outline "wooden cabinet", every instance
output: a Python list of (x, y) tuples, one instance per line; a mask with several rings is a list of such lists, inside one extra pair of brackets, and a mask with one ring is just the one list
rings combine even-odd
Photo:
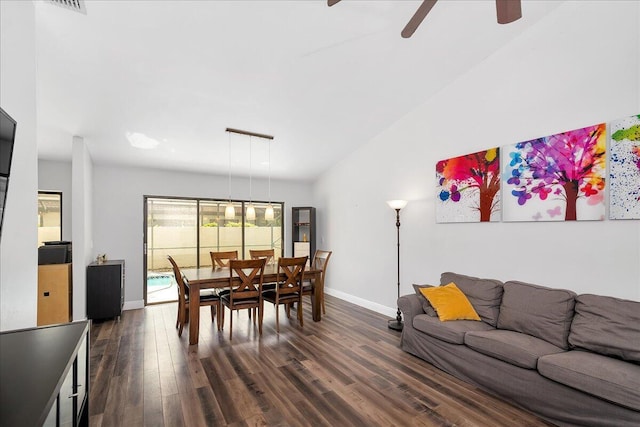
[(95, 262), (87, 266), (87, 318), (92, 319), (114, 318), (121, 315), (122, 309), (124, 302), (124, 270), (125, 264), (124, 260), (110, 260), (99, 264)]
[(38, 265), (38, 293), (37, 326), (53, 324), (70, 322), (72, 318), (72, 276), (71, 263), (65, 264)]
[(307, 256), (311, 260), (315, 253), (316, 247), (316, 208), (312, 207), (292, 207), (292, 252), (294, 257)]
[(0, 426), (65, 426), (76, 427), (89, 425), (89, 322), (84, 321), (59, 325), (0, 333)]

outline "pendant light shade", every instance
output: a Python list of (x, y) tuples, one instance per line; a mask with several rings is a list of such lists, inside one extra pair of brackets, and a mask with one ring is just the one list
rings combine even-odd
[(229, 219), (230, 220), (235, 219), (235, 209), (232, 203), (230, 202), (229, 202), (226, 207), (225, 210), (225, 219)]
[(246, 212), (246, 219), (249, 220), (255, 220), (256, 218), (256, 214), (255, 209), (252, 203), (250, 203), (247, 205)]
[(273, 206), (269, 203), (265, 211), (265, 219), (266, 221), (270, 221), (274, 220), (274, 211)]

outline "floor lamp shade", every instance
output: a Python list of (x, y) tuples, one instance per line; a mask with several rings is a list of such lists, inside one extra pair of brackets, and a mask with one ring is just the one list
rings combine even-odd
[(407, 204), (407, 201), (405, 200), (390, 200), (386, 202), (392, 209), (397, 210), (403, 209)]

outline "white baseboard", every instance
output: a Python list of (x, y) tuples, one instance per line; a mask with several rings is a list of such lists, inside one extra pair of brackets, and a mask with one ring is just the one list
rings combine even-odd
[(129, 310), (140, 309), (144, 308), (144, 300), (141, 300), (137, 301), (125, 301), (124, 303), (123, 310)]
[[(325, 288), (325, 292), (328, 294), (352, 303), (382, 314), (391, 318), (395, 318), (396, 314), (396, 308), (392, 308), (358, 297), (330, 288)], [(139, 300), (137, 301), (125, 301), (123, 308), (124, 311), (144, 308), (144, 300)]]
[(376, 303), (343, 292), (330, 288), (325, 288), (325, 293), (336, 297), (360, 306), (371, 310), (392, 318), (396, 317), (397, 308), (392, 308)]

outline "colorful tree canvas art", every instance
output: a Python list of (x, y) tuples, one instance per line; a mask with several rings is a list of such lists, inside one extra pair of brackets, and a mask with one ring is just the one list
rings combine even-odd
[(604, 201), (606, 165), (606, 124), (591, 126), (519, 143), (504, 148), (503, 202), (503, 220), (508, 221), (546, 221), (603, 220), (605, 215)]
[(436, 222), (484, 222), (500, 220), (500, 163), (499, 148), (495, 147), (487, 150), (439, 161), (436, 165)]
[(640, 219), (640, 114), (626, 118), (614, 121), (610, 125), (611, 140), (610, 147), (610, 182), (609, 215), (610, 219)]

